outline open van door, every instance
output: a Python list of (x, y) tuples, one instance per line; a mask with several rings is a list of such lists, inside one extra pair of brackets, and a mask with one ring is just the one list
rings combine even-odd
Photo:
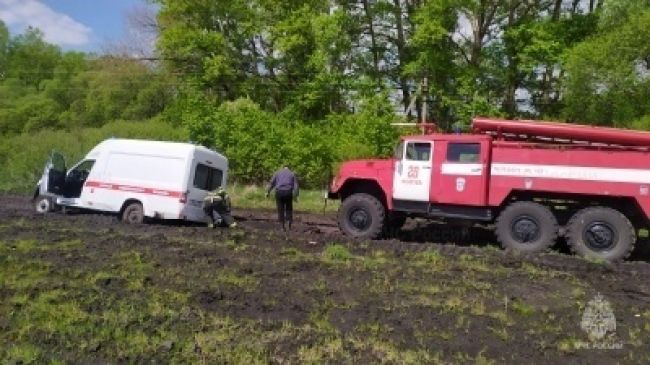
[(45, 167), (41, 182), (40, 191), (42, 195), (47, 193), (55, 195), (62, 195), (65, 184), (66, 173), (67, 171), (64, 157), (60, 153), (53, 151)]
[(196, 221), (203, 221), (207, 219), (207, 216), (203, 210), (203, 200), (209, 192), (224, 186), (224, 172), (221, 168), (214, 167), (212, 162), (208, 161), (202, 162), (195, 162), (192, 180), (192, 184), (188, 188), (186, 193), (187, 203), (184, 211), (185, 219)]
[(64, 190), (66, 175), (66, 165), (64, 157), (59, 153), (53, 150), (49, 159), (45, 166), (43, 173), (34, 196), (36, 202), (35, 207), (37, 212), (44, 213), (54, 210), (57, 197), (62, 195)]

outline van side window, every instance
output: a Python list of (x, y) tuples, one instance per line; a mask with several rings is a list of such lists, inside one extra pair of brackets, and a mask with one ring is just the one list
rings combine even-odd
[(446, 160), (449, 162), (474, 163), (479, 162), (480, 152), (480, 143), (458, 143), (450, 142), (447, 147), (447, 151)]
[(222, 185), (223, 176), (223, 172), (221, 170), (198, 163), (194, 175), (194, 180), (193, 185), (194, 187), (202, 190), (211, 191), (217, 188)]
[(431, 144), (427, 142), (408, 142), (406, 149), (406, 159), (410, 160), (421, 161), (429, 161), (431, 154)]

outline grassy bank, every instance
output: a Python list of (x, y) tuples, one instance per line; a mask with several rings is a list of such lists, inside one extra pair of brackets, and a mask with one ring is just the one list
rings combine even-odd
[[(228, 187), (228, 191), (231, 196), (233, 206), (237, 208), (262, 209), (275, 209), (275, 200), (272, 193), (267, 199), (265, 196), (266, 191), (264, 187), (249, 185), (245, 185), (234, 183)], [(294, 202), (294, 209), (299, 211), (320, 212), (335, 212), (339, 206), (339, 201), (329, 200), (326, 203), (324, 198), (325, 190), (301, 190), (300, 195), (297, 202)]]

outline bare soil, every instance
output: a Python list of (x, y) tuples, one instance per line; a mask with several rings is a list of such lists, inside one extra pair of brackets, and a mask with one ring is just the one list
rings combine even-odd
[[(387, 363), (647, 363), (650, 359), (650, 292), (647, 242), (640, 242), (630, 261), (614, 264), (591, 262), (564, 253), (562, 246), (553, 252), (531, 256), (502, 251), (495, 243), (490, 229), (412, 221), (392, 240), (353, 241), (339, 234), (334, 215), (298, 213), (293, 229), (288, 235), (279, 230), (272, 211), (235, 210), (238, 229), (209, 229), (200, 225), (158, 222), (129, 226), (110, 215), (76, 213), (36, 215), (27, 197), (0, 194), (0, 362), (41, 362), (45, 361), (117, 363), (131, 362), (284, 363), (320, 362)], [(580, 327), (585, 310), (599, 293), (610, 306), (616, 325), (604, 338), (592, 338)]]

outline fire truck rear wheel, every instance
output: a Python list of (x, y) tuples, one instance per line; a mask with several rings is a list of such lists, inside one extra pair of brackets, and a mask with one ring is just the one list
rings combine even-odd
[(496, 233), (497, 239), (504, 248), (527, 253), (539, 252), (548, 249), (554, 245), (558, 236), (559, 227), (556, 219), (550, 209), (545, 206), (538, 203), (526, 201), (522, 201), (513, 203), (504, 209), (498, 217), (496, 221)]
[(591, 207), (580, 210), (570, 219), (567, 229), (567, 240), (573, 252), (584, 257), (601, 259), (609, 261), (615, 261), (624, 259), (629, 256), (633, 249), (636, 241), (636, 233), (634, 227), (627, 217), (617, 210), (606, 207)]
[(385, 219), (385, 210), (381, 202), (375, 197), (371, 195), (363, 193), (358, 193), (350, 196), (346, 199), (342, 203), (338, 213), (338, 225), (342, 232), (354, 238), (371, 239), (375, 239), (379, 237), (383, 230)]

